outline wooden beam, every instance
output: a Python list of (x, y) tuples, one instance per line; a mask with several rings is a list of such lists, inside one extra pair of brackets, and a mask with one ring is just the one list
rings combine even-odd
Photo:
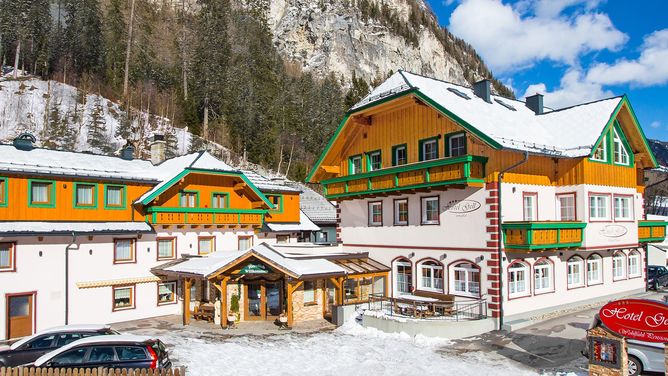
[(340, 174), (341, 172), (341, 170), (340, 166), (320, 166), (321, 169), (325, 172), (329, 174)]
[(264, 202), (260, 201), (256, 201), (251, 204), (251, 207), (254, 209), (262, 208), (265, 204)]
[(220, 323), (222, 329), (227, 327), (227, 289), (227, 284), (230, 278), (229, 276), (224, 276), (222, 279), (220, 284), (221, 298), (220, 303), (221, 319)]
[(297, 281), (296, 283), (290, 282), (288, 282), (287, 290), (288, 290), (287, 302), (288, 308), (287, 306), (288, 326), (291, 327), (293, 326), (293, 306), (292, 308), (293, 302), (292, 297), (294, 292), (303, 284), (303, 281)]
[(183, 285), (183, 307), (182, 311), (183, 317), (183, 326), (188, 325), (190, 321), (190, 302), (191, 298), (190, 295), (191, 283), (191, 279), (187, 278), (184, 278)]
[(245, 189), (246, 185), (246, 183), (244, 182), (239, 182), (235, 184), (233, 188), (234, 191), (239, 191)]
[(362, 125), (368, 126), (372, 125), (372, 120), (371, 116), (355, 115), (352, 119), (354, 123)]

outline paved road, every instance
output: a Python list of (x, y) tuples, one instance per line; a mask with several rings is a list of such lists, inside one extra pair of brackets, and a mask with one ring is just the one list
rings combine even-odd
[[(540, 322), (532, 326), (509, 333), (501, 332), (488, 333), (478, 337), (455, 341), (452, 350), (464, 352), (473, 351), (493, 352), (537, 370), (551, 374), (564, 374), (570, 372), (583, 375), (587, 374), (587, 359), (580, 354), (585, 345), (586, 330), (600, 307), (596, 307), (567, 314)], [(654, 293), (642, 297), (644, 298), (662, 300), (664, 294)]]

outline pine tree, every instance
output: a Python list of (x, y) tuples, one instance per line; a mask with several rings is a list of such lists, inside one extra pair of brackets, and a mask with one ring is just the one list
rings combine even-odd
[(101, 99), (98, 95), (93, 105), (90, 116), (90, 119), (88, 123), (88, 142), (90, 146), (105, 154), (110, 154), (113, 150), (107, 130), (104, 110)]
[(65, 20), (65, 46), (66, 54), (70, 64), (79, 75), (83, 73), (99, 73), (104, 65), (104, 53), (105, 49), (104, 40), (102, 36), (102, 27), (100, 10), (98, 0), (64, 0)]
[(348, 92), (345, 97), (345, 104), (346, 108), (350, 108), (361, 100), (367, 95), (369, 94), (370, 90), (369, 86), (363, 78), (357, 78), (355, 72), (353, 71), (351, 82), (351, 88)]
[(105, 72), (106, 78), (110, 85), (116, 90), (120, 90), (123, 78), (123, 62), (126, 45), (126, 35), (127, 29), (122, 10), (124, 1), (120, 0), (110, 0), (107, 10), (104, 26), (104, 36), (106, 49), (105, 60)]

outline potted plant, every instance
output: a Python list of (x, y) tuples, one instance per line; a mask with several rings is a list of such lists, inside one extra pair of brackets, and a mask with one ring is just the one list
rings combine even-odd
[(231, 296), (231, 300), (230, 309), (227, 316), (228, 324), (228, 326), (232, 325), (233, 326), (235, 322), (236, 322), (238, 318), (239, 308), (239, 295), (235, 294)]

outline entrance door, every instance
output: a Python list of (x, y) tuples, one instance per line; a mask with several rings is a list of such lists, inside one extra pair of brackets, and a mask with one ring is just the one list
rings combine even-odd
[(275, 320), (282, 312), (282, 281), (273, 282), (265, 281), (259, 281), (246, 283), (246, 320)]
[(246, 285), (247, 289), (247, 314), (246, 316), (248, 320), (260, 320), (264, 319), (264, 315), (263, 292), (262, 293), (263, 287), (261, 282), (257, 282), (253, 283), (249, 283)]
[(265, 285), (266, 307), (266, 313), (267, 319), (276, 319), (282, 312), (282, 284), (280, 280), (276, 282), (266, 282)]
[(25, 295), (16, 295), (7, 297), (7, 339), (15, 338), (33, 335), (33, 294), (27, 294)]

